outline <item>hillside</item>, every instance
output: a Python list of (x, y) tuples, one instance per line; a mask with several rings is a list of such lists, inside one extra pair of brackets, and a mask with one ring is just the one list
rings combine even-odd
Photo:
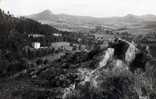
[[(0, 77), (7, 76), (13, 73), (22, 70), (23, 68), (27, 68), (24, 66), (25, 62), (24, 59), (29, 58), (25, 56), (24, 51), (26, 46), (30, 47), (32, 42), (33, 42), (33, 39), (28, 36), (30, 34), (40, 34), (45, 35), (46, 38), (47, 38), (47, 35), (54, 33), (59, 32), (57, 29), (45, 24), (42, 24), (36, 21), (22, 17), (18, 18), (6, 13), (0, 9), (0, 47)], [(52, 39), (47, 39), (46, 40), (42, 39), (42, 42), (47, 43), (47, 42)], [(12, 70), (14, 67), (14, 72), (10, 72), (11, 68)]]
[(2, 98), (8, 99), (9, 97), (17, 99), (52, 99), (56, 98), (63, 99), (102, 99), (106, 96), (106, 99), (140, 99), (140, 97), (146, 99), (152, 99), (156, 97), (155, 92), (155, 76), (154, 78), (155, 72), (155, 65), (149, 64), (145, 64), (150, 62), (149, 53), (146, 53), (147, 49), (143, 50), (144, 49), (138, 47), (134, 44), (122, 39), (114, 39), (108, 46), (107, 48), (103, 49), (98, 48), (93, 50), (89, 52), (83, 52), (69, 53), (52, 62), (47, 64), (41, 63), (37, 66), (27, 68), (21, 72), (17, 72), (16, 74), (10, 76), (9, 80), (1, 82), (2, 87), (0, 90), (2, 93), (0, 96)]
[[(133, 28), (139, 31), (144, 31), (144, 27), (146, 26), (146, 22), (156, 21), (156, 16), (154, 15), (146, 15), (138, 16), (130, 14), (127, 15), (123, 17), (114, 17), (100, 18), (85, 16), (76, 16), (64, 14), (54, 14), (49, 10), (45, 10), (45, 11), (35, 14), (28, 16), (27, 17), (38, 21), (42, 23), (45, 23), (55, 27), (62, 30), (77, 31), (89, 30), (93, 29), (97, 26), (109, 27), (113, 29), (117, 29), (121, 28), (126, 27), (131, 30)], [(147, 32), (151, 31), (150, 30), (147, 29)]]

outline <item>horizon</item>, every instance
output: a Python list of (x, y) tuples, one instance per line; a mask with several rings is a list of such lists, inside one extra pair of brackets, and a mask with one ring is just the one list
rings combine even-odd
[(104, 17), (106, 16), (102, 17), (94, 16), (80, 15), (76, 15), (65, 13), (55, 13), (49, 9), (45, 9), (45, 10), (40, 11), (36, 13), (31, 13), (33, 14), (27, 15), (29, 16), (41, 13), (47, 11), (51, 11), (49, 12), (55, 15), (62, 15), (60, 14), (65, 15), (74, 16), (87, 17), (100, 18), (107, 18), (120, 17), (133, 16), (138, 16), (136, 17), (142, 16), (146, 16), (151, 15), (152, 16), (156, 16), (156, 14), (149, 14), (151, 13), (147, 14), (144, 14), (138, 15), (130, 13), (127, 14), (122, 16), (108, 16)]
[(156, 5), (154, 5), (156, 1), (152, 0), (148, 1), (150, 0), (115, 0), (117, 1), (109, 0), (78, 0), (57, 0), (53, 1), (49, 0), (40, 0), (39, 1), (35, 0), (31, 1), (33, 0), (0, 0), (0, 8), (6, 12), (7, 11), (16, 16), (26, 16), (39, 13), (48, 9), (49, 10), (53, 13), (56, 14), (64, 14), (76, 16), (85, 16), (101, 18), (106, 17), (120, 17), (128, 15), (142, 16), (143, 15), (156, 15), (156, 9), (154, 6)]

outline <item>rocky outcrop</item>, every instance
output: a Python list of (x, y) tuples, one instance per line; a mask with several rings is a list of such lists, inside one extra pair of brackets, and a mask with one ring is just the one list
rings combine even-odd
[(136, 57), (136, 53), (138, 53), (138, 50), (135, 45), (134, 42), (130, 43), (128, 41), (129, 46), (125, 54), (125, 60), (127, 63), (131, 63), (135, 58)]
[(65, 95), (65, 99), (71, 99), (76, 96), (77, 97), (79, 97), (75, 99), (80, 99), (87, 98), (89, 99), (95, 97), (108, 97), (105, 99), (140, 99), (138, 98), (142, 96), (136, 91), (135, 87), (136, 87), (140, 90), (142, 87), (135, 86), (135, 82), (134, 77), (135, 79), (135, 75), (133, 72), (138, 68), (145, 70), (146, 63), (148, 62), (149, 49), (145, 46), (146, 47), (139, 47), (133, 42), (131, 42), (119, 38), (112, 40), (111, 40), (107, 49), (105, 50), (103, 55), (101, 55), (101, 60), (100, 60), (97, 68), (93, 69), (89, 69), (79, 68), (80, 79), (82, 77), (82, 81), (76, 85), (79, 87), (75, 87), (75, 86), (71, 88), (69, 86), (70, 91), (67, 91)]
[(148, 62), (147, 56), (149, 53), (148, 48), (144, 48), (144, 50), (138, 47), (134, 42), (130, 42), (119, 38), (117, 38), (110, 41), (107, 49), (105, 50), (103, 55), (102, 56), (101, 60), (100, 60), (98, 65), (97, 68), (96, 68), (92, 70), (79, 69), (80, 74), (82, 74), (82, 78), (84, 78), (82, 82), (84, 85), (87, 82), (93, 82), (91, 81), (95, 82), (91, 84), (93, 84), (93, 86), (96, 86), (96, 82), (95, 77), (100, 71), (104, 71), (111, 72), (109, 71), (116, 72), (117, 69), (119, 72), (127, 70), (129, 70), (133, 72), (138, 68), (143, 69), (141, 70), (145, 71), (145, 67), (147, 62)]
[(109, 61), (113, 58), (114, 54), (114, 49), (112, 48), (108, 48), (105, 52), (105, 54), (103, 56), (102, 62), (101, 60), (99, 64), (100, 67), (105, 66), (108, 62)]
[[(138, 68), (140, 68), (144, 70), (145, 72), (145, 68), (146, 64), (149, 60), (150, 55), (148, 46), (146, 46), (138, 47), (134, 42), (130, 42), (119, 38), (116, 38), (110, 41), (107, 49), (104, 54), (102, 59), (99, 63), (99, 67), (108, 67), (109, 64), (107, 63), (111, 63), (114, 62), (113, 67), (118, 67), (122, 68), (125, 66), (128, 66), (125, 68), (128, 68), (133, 71)], [(125, 65), (123, 66), (123, 62)]]

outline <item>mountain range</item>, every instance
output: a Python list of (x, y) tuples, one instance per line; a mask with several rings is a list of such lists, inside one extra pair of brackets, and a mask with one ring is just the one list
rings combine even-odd
[(84, 31), (88, 30), (95, 29), (96, 26), (102, 26), (105, 28), (109, 28), (117, 30), (121, 28), (125, 28), (131, 30), (138, 30), (135, 32), (140, 31), (137, 29), (143, 30), (144, 32), (153, 30), (153, 31), (155, 30), (156, 22), (156, 16), (151, 14), (147, 15), (137, 16), (138, 15), (129, 14), (125, 16), (121, 17), (107, 17), (101, 18), (86, 16), (77, 16), (65, 14), (55, 14), (53, 13), (49, 10), (45, 10), (39, 13), (35, 14), (34, 14), (27, 16), (26, 17), (40, 22), (46, 24), (48, 24), (55, 27), (56, 28), (61, 30), (74, 31)]

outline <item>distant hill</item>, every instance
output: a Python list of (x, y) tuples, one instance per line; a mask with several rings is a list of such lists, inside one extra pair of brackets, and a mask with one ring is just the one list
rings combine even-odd
[(100, 18), (85, 16), (76, 16), (64, 14), (53, 14), (50, 10), (46, 10), (39, 13), (28, 16), (27, 17), (38, 21), (42, 23), (45, 23), (55, 27), (56, 28), (63, 30), (78, 31), (92, 29), (96, 28), (94, 27), (97, 26), (106, 26), (115, 29), (126, 27), (132, 29), (130, 28), (135, 28), (144, 29), (142, 28), (146, 27), (146, 23), (153, 22), (155, 22), (156, 20), (156, 16), (154, 15), (146, 15), (138, 16), (130, 14), (127, 15), (123, 17), (112, 17)]

